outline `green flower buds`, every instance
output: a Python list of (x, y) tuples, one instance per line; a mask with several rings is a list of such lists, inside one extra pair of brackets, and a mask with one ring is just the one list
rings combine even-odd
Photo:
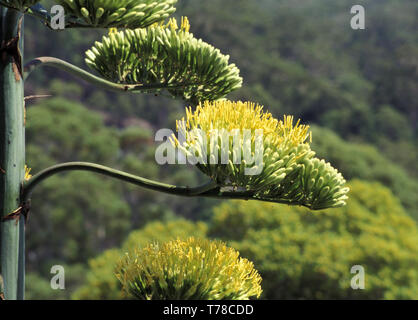
[(347, 195), (349, 188), (344, 186), (346, 182), (340, 173), (328, 163), (317, 158), (304, 159), (291, 174), (285, 177), (279, 185), (273, 187), (266, 192), (256, 194), (257, 198), (274, 201), (278, 199), (282, 202), (303, 205), (311, 209), (316, 210), (344, 206), (348, 198)]
[(187, 18), (183, 18), (181, 28), (178, 30), (176, 20), (171, 19), (167, 25), (154, 25), (146, 29), (125, 30), (104, 36), (101, 42), (96, 42), (94, 47), (86, 52), (86, 62), (89, 67), (97, 71), (101, 76), (110, 81), (123, 84), (152, 85), (159, 85), (162, 89), (144, 90), (146, 92), (157, 92), (166, 89), (172, 97), (185, 99), (194, 103), (206, 100), (215, 100), (223, 97), (231, 91), (241, 87), (242, 79), (239, 75), (239, 69), (233, 64), (229, 64), (229, 56), (222, 55), (219, 50), (201, 40), (196, 39), (189, 31), (189, 26)]
[(24, 11), (25, 9), (34, 5), (35, 4), (41, 0), (0, 0), (0, 5), (6, 6), (7, 7), (16, 9), (20, 11)]
[(142, 300), (247, 300), (251, 297), (259, 297), (262, 291), (260, 286), (261, 278), (251, 262), (246, 259), (239, 257), (239, 253), (221, 242), (190, 238), (186, 241), (176, 240), (161, 244), (151, 244), (145, 247), (126, 254), (116, 267), (116, 275), (122, 285), (124, 292)]
[(64, 6), (66, 14), (74, 16), (79, 19), (85, 24), (94, 27), (100, 27), (107, 28), (111, 27), (130, 28), (144, 28), (156, 22), (162, 21), (170, 16), (175, 10), (174, 6), (177, 0), (56, 0), (60, 4)]

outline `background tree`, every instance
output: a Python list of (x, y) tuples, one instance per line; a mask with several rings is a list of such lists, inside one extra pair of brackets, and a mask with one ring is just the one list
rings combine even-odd
[[(290, 207), (278, 207), (268, 204), (252, 202), (225, 202), (214, 209), (214, 217), (209, 230), (209, 236), (226, 240), (244, 256), (254, 261), (263, 278), (263, 298), (272, 299), (414, 299), (418, 293), (417, 251), (418, 253), (417, 224), (405, 212), (399, 202), (388, 189), (377, 183), (369, 183), (353, 180), (350, 185), (350, 201), (346, 207), (312, 214), (305, 209)], [(364, 290), (353, 290), (350, 285), (353, 275), (349, 271), (354, 264), (364, 266), (366, 286)]]
[[(368, 183), (353, 179), (350, 185), (350, 201), (346, 207), (313, 213), (306, 209), (302, 208), (254, 202), (226, 201), (213, 209), (213, 218), (208, 224), (209, 230), (205, 224), (195, 225), (185, 221), (179, 221), (163, 224), (159, 222), (151, 223), (144, 228), (131, 233), (121, 248), (108, 250), (90, 261), (88, 280), (72, 297), (80, 299), (98, 299), (121, 298), (119, 289), (111, 267), (121, 254), (128, 251), (139, 243), (141, 247), (152, 241), (163, 241), (177, 237), (186, 238), (191, 235), (200, 237), (219, 238), (227, 242), (244, 256), (252, 260), (262, 276), (263, 299), (414, 299), (418, 293), (417, 224), (405, 212), (397, 199), (389, 190), (378, 183)], [(349, 272), (354, 265), (361, 265), (365, 270), (365, 290), (352, 290), (351, 279), (354, 275)]]

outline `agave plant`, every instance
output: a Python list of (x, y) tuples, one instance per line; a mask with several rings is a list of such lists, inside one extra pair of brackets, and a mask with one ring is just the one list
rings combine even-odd
[(186, 240), (175, 240), (161, 244), (155, 243), (128, 253), (121, 259), (116, 268), (116, 276), (120, 281), (125, 293), (141, 300), (163, 300), (167, 299), (194, 300), (246, 300), (252, 297), (259, 297), (261, 293), (261, 277), (254, 268), (252, 262), (240, 257), (238, 252), (219, 241), (210, 241), (206, 239), (196, 239), (192, 237)]

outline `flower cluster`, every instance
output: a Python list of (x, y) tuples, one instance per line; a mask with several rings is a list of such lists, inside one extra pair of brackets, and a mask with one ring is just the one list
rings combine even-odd
[[(104, 36), (101, 42), (96, 42), (94, 47), (86, 52), (86, 62), (89, 67), (95, 70), (104, 78), (110, 81), (124, 84), (143, 85), (145, 93), (147, 85), (161, 85), (161, 90), (166, 89), (172, 97), (179, 97), (194, 103), (206, 100), (215, 100), (223, 97), (230, 92), (242, 86), (242, 79), (239, 75), (239, 69), (233, 64), (229, 64), (229, 56), (224, 55), (217, 49), (201, 40), (196, 39), (189, 31), (190, 27), (187, 18), (183, 18), (179, 29), (176, 20), (172, 19), (166, 24), (157, 23), (145, 29), (124, 30)], [(152, 92), (160, 91), (153, 88)]]
[(167, 18), (176, 10), (174, 6), (178, 0), (96, 0), (92, 1), (76, 0), (57, 0), (57, 2), (64, 6), (66, 13), (77, 18), (85, 24), (89, 26), (107, 28), (111, 27), (128, 28), (143, 28)]
[(221, 242), (202, 239), (196, 239), (192, 237), (187, 240), (176, 240), (160, 244), (150, 244), (144, 248), (138, 249), (126, 254), (117, 265), (116, 274), (122, 285), (125, 292), (143, 300), (163, 300), (167, 299), (184, 300), (244, 300), (253, 297), (259, 297), (262, 291), (260, 286), (261, 278), (251, 262), (239, 256), (238, 252)]
[[(269, 112), (263, 112), (263, 107), (249, 102), (233, 102), (226, 100), (211, 102), (205, 102), (199, 105), (194, 112), (190, 108), (186, 109), (186, 119), (177, 122), (177, 129), (181, 135), (185, 137), (184, 141), (179, 141), (174, 135), (172, 141), (187, 157), (197, 157), (196, 166), (219, 185), (230, 190), (245, 191), (254, 199), (302, 205), (306, 206), (312, 209), (320, 209), (344, 205), (347, 197), (348, 188), (344, 188), (345, 181), (341, 174), (328, 163), (314, 157), (315, 153), (310, 148), (309, 144), (312, 138), (308, 126), (302, 125), (298, 121), (294, 125), (292, 116), (285, 116), (283, 120), (277, 120)], [(246, 130), (249, 134), (245, 138)]]

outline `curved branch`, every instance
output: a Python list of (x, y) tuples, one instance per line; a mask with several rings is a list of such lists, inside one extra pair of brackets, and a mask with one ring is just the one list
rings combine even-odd
[(94, 172), (120, 180), (148, 189), (173, 195), (186, 196), (197, 196), (216, 189), (219, 187), (212, 181), (201, 186), (190, 188), (191, 187), (176, 186), (162, 183), (151, 180), (130, 174), (104, 166), (92, 163), (84, 162), (70, 162), (56, 165), (48, 168), (35, 175), (29, 180), (23, 184), (22, 195), (22, 200), (25, 204), (30, 197), (35, 187), (46, 179), (58, 173), (77, 170)]
[(52, 57), (38, 57), (27, 63), (24, 67), (24, 78), (26, 79), (35, 68), (42, 66), (51, 66), (60, 69), (80, 78), (92, 84), (108, 90), (130, 92), (141, 92), (160, 89), (168, 89), (188, 86), (191, 84), (168, 84), (164, 83), (148, 84), (139, 84), (131, 85), (114, 83), (92, 74), (72, 64), (60, 59)]
[(203, 197), (223, 199), (256, 200), (266, 202), (270, 202), (291, 205), (298, 205), (310, 208), (309, 206), (296, 202), (286, 200), (262, 198), (255, 197), (253, 191), (223, 191), (213, 180), (207, 183), (197, 187), (177, 186), (158, 182), (100, 165), (86, 162), (70, 162), (56, 165), (48, 168), (40, 172), (24, 183), (22, 189), (22, 207), (25, 207), (35, 187), (46, 179), (56, 174), (67, 171), (88, 171), (104, 175), (142, 187), (147, 189), (178, 196), (193, 197)]

